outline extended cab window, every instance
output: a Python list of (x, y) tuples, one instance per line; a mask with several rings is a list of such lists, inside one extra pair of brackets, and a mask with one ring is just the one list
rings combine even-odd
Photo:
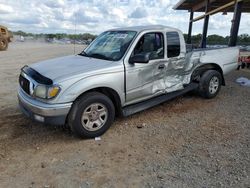
[(138, 42), (133, 52), (134, 55), (139, 54), (150, 53), (150, 58), (151, 60), (155, 59), (159, 59), (164, 58), (164, 45), (163, 34), (161, 33), (146, 33), (148, 34), (143, 35)]
[(180, 40), (178, 32), (167, 32), (167, 56), (168, 58), (175, 57), (179, 56), (180, 52)]

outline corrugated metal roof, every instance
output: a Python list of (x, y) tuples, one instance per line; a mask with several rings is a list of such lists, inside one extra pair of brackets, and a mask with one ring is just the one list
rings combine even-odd
[[(173, 8), (177, 10), (192, 10), (195, 12), (205, 12), (206, 0), (180, 0)], [(220, 7), (224, 5), (233, 1), (235, 0), (210, 0), (210, 10), (212, 10)], [(243, 0), (242, 12), (250, 12), (250, 0)], [(234, 10), (234, 6), (231, 6), (224, 11), (229, 12), (233, 12)]]
[(153, 30), (179, 30), (171, 27), (170, 27), (162, 25), (148, 25), (146, 26), (135, 26), (129, 27), (117, 28), (109, 30), (111, 31), (115, 31), (119, 30), (117, 31), (124, 30), (135, 31), (139, 32)]

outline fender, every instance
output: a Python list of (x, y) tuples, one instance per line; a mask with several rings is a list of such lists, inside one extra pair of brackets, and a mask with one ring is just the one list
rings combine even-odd
[(199, 64), (194, 70), (191, 76), (191, 81), (199, 81), (201, 75), (208, 70), (215, 70), (219, 72), (220, 74), (221, 72), (222, 80), (222, 85), (225, 86), (225, 81), (223, 71), (221, 67), (220, 66), (220, 65), (213, 63), (207, 63), (205, 64)]
[(58, 98), (58, 101), (63, 102), (73, 102), (80, 96), (84, 93), (91, 90), (95, 90), (97, 88), (107, 88), (111, 89), (117, 93), (120, 99), (122, 106), (125, 102), (124, 81), (124, 72), (118, 71), (119, 72), (115, 72), (104, 74), (90, 76), (79, 80), (73, 84), (64, 91), (62, 92)]

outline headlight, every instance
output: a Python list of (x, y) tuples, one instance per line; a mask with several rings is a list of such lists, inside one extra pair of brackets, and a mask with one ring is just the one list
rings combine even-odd
[(47, 87), (43, 85), (39, 85), (35, 88), (34, 93), (34, 95), (37, 97), (41, 98), (45, 98), (43, 99), (47, 98)]
[(34, 91), (34, 95), (37, 97), (45, 99), (50, 99), (54, 97), (59, 93), (60, 89), (60, 87), (58, 86), (51, 86), (40, 85), (36, 86), (36, 87)]

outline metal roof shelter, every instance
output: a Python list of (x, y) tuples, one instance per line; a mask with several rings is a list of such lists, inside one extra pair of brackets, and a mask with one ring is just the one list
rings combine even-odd
[[(202, 35), (201, 46), (199, 47), (205, 48), (206, 46), (207, 28), (208, 30), (209, 17), (214, 14), (221, 12), (225, 13), (229, 12), (233, 12), (233, 16), (230, 35), (229, 46), (236, 46), (237, 39), (240, 22), (242, 12), (243, 13), (250, 13), (250, 0), (180, 0), (173, 8), (176, 10), (187, 10), (190, 12), (190, 16), (188, 34), (187, 43), (191, 45), (191, 41), (192, 27), (193, 22), (203, 19), (204, 19), (204, 22)], [(204, 14), (195, 18), (192, 16), (194, 16), (194, 12), (204, 12)]]

